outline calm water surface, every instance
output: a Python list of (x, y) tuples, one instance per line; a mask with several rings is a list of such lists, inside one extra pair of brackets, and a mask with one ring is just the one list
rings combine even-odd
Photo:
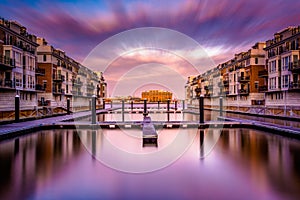
[(79, 134), (72, 130), (41, 131), (12, 140), (0, 142), (0, 199), (300, 199), (300, 141), (248, 129), (224, 129), (222, 133), (218, 130), (205, 130), (204, 135), (204, 141), (208, 141), (215, 135), (221, 135), (213, 149), (204, 159), (200, 159), (203, 149), (200, 143), (200, 134), (198, 130), (186, 129), (186, 137), (195, 136), (191, 145), (178, 160), (162, 169), (153, 172), (137, 174), (121, 172), (107, 167), (91, 156), (90, 152), (83, 144), (79, 136), (89, 144), (92, 134), (96, 134), (96, 151), (106, 152), (107, 142), (113, 143), (126, 151), (139, 154), (160, 151), (169, 146), (177, 135), (176, 129), (170, 129), (162, 130), (159, 134), (158, 148), (152, 147), (143, 147), (139, 136), (140, 130), (99, 130), (95, 131), (81, 130)]

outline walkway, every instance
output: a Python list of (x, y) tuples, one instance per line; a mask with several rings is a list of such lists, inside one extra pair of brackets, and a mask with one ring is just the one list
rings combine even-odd
[[(24, 131), (25, 132), (33, 128), (42, 126), (55, 124), (61, 122), (71, 120), (78, 118), (87, 117), (91, 115), (91, 111), (82, 111), (84, 112), (79, 112), (68, 115), (59, 116), (53, 117), (44, 118), (30, 121), (26, 121), (22, 122), (0, 125), (0, 137), (1, 139), (4, 135), (13, 133), (18, 132)], [(96, 113), (98, 114), (107, 112), (107, 110), (97, 110)]]

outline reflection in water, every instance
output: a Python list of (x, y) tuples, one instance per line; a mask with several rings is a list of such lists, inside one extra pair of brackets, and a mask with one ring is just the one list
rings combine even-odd
[[(224, 129), (196, 130), (196, 136), (193, 143), (183, 156), (170, 166), (155, 172), (142, 174), (131, 174), (119, 172), (109, 168), (94, 160), (82, 144), (78, 135), (85, 138), (88, 145), (92, 147), (92, 152), (95, 156), (98, 152), (107, 153), (107, 141), (111, 142), (128, 151), (143, 154), (162, 150), (171, 144), (176, 134), (176, 129), (168, 129), (159, 133), (159, 148), (142, 148), (140, 135), (132, 130), (127, 133), (118, 130), (82, 130), (77, 134), (74, 130), (65, 130), (43, 131), (0, 143), (0, 193), (1, 199), (100, 199), (156, 199), (161, 198), (178, 199), (297, 199), (300, 194), (300, 141), (248, 129)], [(211, 152), (206, 147), (216, 139), (219, 140)], [(194, 133), (186, 128), (186, 138), (191, 137)], [(133, 162), (124, 157), (120, 162)], [(116, 155), (112, 154), (108, 156), (114, 157)], [(204, 159), (199, 159), (208, 154)]]

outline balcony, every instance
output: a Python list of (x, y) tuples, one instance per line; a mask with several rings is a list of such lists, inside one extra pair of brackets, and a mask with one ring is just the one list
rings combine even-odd
[(82, 96), (83, 95), (81, 91), (72, 91), (72, 94), (75, 96)]
[(13, 89), (15, 89), (15, 85), (13, 81), (8, 79), (2, 80), (4, 79), (0, 79), (0, 88)]
[(36, 68), (35, 71), (36, 75), (39, 76), (45, 76), (45, 69), (40, 68)]
[(39, 84), (36, 84), (35, 89), (39, 91), (45, 91), (45, 87), (44, 89), (43, 85)]
[(73, 86), (77, 87), (81, 87), (83, 84), (83, 82), (78, 79), (79, 80), (76, 80), (73, 82)]
[(79, 75), (86, 77), (87, 77), (87, 74), (82, 71), (79, 71), (78, 74)]
[(300, 73), (300, 61), (293, 61), (295, 62), (291, 62), (289, 65), (289, 71), (292, 71), (294, 73)]
[(300, 81), (299, 81), (295, 83), (291, 82), (289, 86), (289, 90), (300, 90)]
[(239, 76), (238, 78), (238, 82), (249, 82), (250, 80), (250, 76)]
[(14, 59), (4, 56), (1, 55), (0, 58), (0, 70), (11, 70), (11, 69), (15, 68), (15, 59)]
[(264, 85), (265, 86), (259, 86), (258, 91), (261, 92), (266, 92), (268, 89), (268, 87)]
[(65, 81), (65, 76), (64, 76), (60, 74), (56, 74), (58, 75), (53, 75), (53, 81), (57, 82), (61, 82)]
[(241, 89), (239, 91), (238, 89), (238, 94), (243, 95), (248, 95), (249, 94), (249, 90)]
[(53, 94), (59, 94), (57, 95), (65, 94), (65, 90), (60, 88), (58, 89), (53, 89)]
[(87, 86), (87, 89), (92, 90), (96, 89), (94, 88), (96, 87), (92, 84), (87, 84), (86, 88)]
[(258, 76), (262, 78), (263, 77), (268, 77), (268, 72), (265, 68), (264, 70), (262, 70), (258, 72)]
[(224, 86), (228, 86), (229, 85), (229, 81), (227, 80), (223, 80), (223, 84)]

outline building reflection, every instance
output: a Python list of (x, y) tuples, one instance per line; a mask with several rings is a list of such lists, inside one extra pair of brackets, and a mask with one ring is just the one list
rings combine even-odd
[(77, 157), (82, 149), (80, 139), (75, 131), (61, 130), (55, 131), (43, 131), (39, 133), (26, 136), (15, 139), (14, 141), (2, 142), (0, 146), (0, 193), (1, 199), (27, 199), (31, 193), (32, 194), (38, 185), (51, 178), (53, 174), (63, 170), (66, 164), (72, 159)]
[(259, 182), (265, 186), (264, 182), (268, 182), (268, 184), (273, 186), (275, 190), (292, 194), (299, 195), (300, 181), (300, 172), (299, 174), (300, 164), (299, 160), (300, 150), (299, 145), (294, 141), (274, 135), (268, 134), (258, 134), (257, 131), (248, 129), (231, 129), (222, 131), (222, 136), (218, 142), (218, 148), (221, 148), (228, 155), (228, 159), (232, 159), (236, 161), (236, 164), (240, 164), (245, 165), (244, 169), (249, 169), (251, 174), (249, 181), (253, 179)]

